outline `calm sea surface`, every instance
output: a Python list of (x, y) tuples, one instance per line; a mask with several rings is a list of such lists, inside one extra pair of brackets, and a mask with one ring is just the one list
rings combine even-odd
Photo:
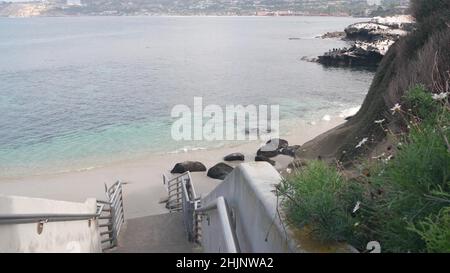
[(34, 18), (24, 19), (0, 18), (0, 178), (87, 168), (115, 161), (132, 159), (157, 152), (170, 152), (178, 149), (219, 146), (221, 142), (203, 143), (176, 142), (170, 138), (171, 123), (170, 112), (173, 106), (179, 104), (193, 105), (193, 96), (202, 96), (205, 104), (280, 104), (281, 120), (300, 119), (311, 120), (320, 118), (326, 114), (334, 115), (344, 110), (361, 104), (373, 76), (373, 72), (344, 69), (329, 69), (300, 59), (304, 56), (316, 56), (331, 48), (345, 46), (343, 41), (313, 38), (328, 31), (340, 30), (359, 19), (323, 17), (82, 17), (72, 18)]

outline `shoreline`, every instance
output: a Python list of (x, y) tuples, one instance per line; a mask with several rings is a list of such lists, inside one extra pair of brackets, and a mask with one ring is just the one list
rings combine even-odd
[(189, 17), (225, 17), (223, 18), (230, 17), (237, 17), (246, 18), (244, 17), (253, 18), (274, 18), (287, 17), (285, 18), (294, 17), (325, 17), (348, 18), (370, 18), (368, 17), (363, 17), (348, 15), (321, 15), (317, 14), (289, 15), (174, 15), (164, 14), (144, 15), (146, 14), (138, 15), (125, 15), (127, 14), (121, 15), (91, 15), (85, 14), (87, 15), (53, 15), (55, 16), (48, 15), (26, 16), (0, 16), (0, 18), (10, 18), (14, 19), (31, 18), (75, 18), (80, 17), (78, 18), (89, 17), (166, 17), (171, 18), (182, 17), (180, 18)]
[[(83, 202), (86, 198), (93, 197), (101, 200), (105, 200), (104, 184), (110, 185), (119, 179), (124, 182), (125, 217), (129, 219), (144, 216), (166, 213), (165, 205), (158, 203), (160, 199), (165, 197), (167, 193), (162, 182), (162, 174), (170, 175), (170, 170), (176, 163), (189, 160), (202, 162), (208, 168), (223, 161), (223, 157), (234, 152), (242, 152), (245, 156), (245, 162), (253, 161), (257, 150), (261, 144), (258, 140), (241, 144), (208, 149), (174, 153), (154, 154), (141, 159), (114, 163), (90, 169), (53, 174), (37, 175), (10, 179), (0, 178), (0, 194), (5, 195), (13, 195), (53, 199), (69, 201)], [(293, 130), (279, 137), (289, 141), (289, 145), (301, 145), (322, 133), (337, 126), (346, 120), (342, 117), (334, 117), (329, 120), (322, 120), (315, 122), (310, 122), (298, 120), (291, 125)], [(207, 194), (222, 181), (207, 177), (205, 172), (197, 172), (192, 174), (196, 191), (203, 196)], [(276, 161), (276, 170), (282, 170), (294, 159), (284, 155), (280, 155), (272, 159)], [(233, 167), (243, 162), (226, 162)]]

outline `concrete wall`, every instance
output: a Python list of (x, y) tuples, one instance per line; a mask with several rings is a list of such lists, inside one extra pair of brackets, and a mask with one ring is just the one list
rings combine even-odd
[[(244, 163), (235, 168), (220, 185), (202, 200), (202, 205), (206, 205), (219, 196), (224, 196), (235, 220), (235, 229), (241, 252), (269, 252), (273, 253), (286, 252), (353, 252), (352, 248), (345, 244), (325, 245), (312, 239), (307, 232), (286, 225), (280, 218), (282, 214), (278, 199), (274, 191), (275, 187), (281, 180), (279, 173), (269, 164), (265, 162), (254, 162), (250, 163)], [(224, 241), (218, 216), (216, 211), (211, 211), (207, 217), (202, 217), (202, 244), (205, 252), (224, 252)]]
[[(14, 224), (0, 225), (0, 252), (101, 252), (101, 245), (97, 220), (91, 222), (90, 227), (87, 219), (80, 221), (55, 222), (45, 223), (41, 234), (38, 234), (38, 223), (22, 224)], [(43, 214), (47, 213), (51, 214), (58, 213), (90, 214), (96, 212), (96, 199), (89, 199), (82, 203), (68, 202), (44, 199), (13, 196), (4, 196), (0, 195), (0, 214)]]
[[(220, 185), (207, 196), (202, 199), (202, 204), (207, 204), (219, 196), (224, 196), (236, 222), (236, 233), (241, 252), (294, 252), (294, 248), (289, 242), (284, 234), (277, 212), (277, 199), (275, 194), (273, 193), (274, 185), (280, 182), (280, 175), (271, 165), (265, 162), (243, 163), (234, 169)], [(216, 211), (209, 214), (209, 224), (205, 217), (203, 217), (202, 228), (202, 244), (205, 252), (223, 252), (223, 241)]]

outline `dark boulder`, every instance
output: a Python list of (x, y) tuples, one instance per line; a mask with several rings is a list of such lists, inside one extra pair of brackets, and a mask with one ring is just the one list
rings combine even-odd
[(270, 158), (260, 155), (258, 155), (255, 157), (255, 161), (264, 161), (269, 163), (274, 166), (275, 166), (276, 162), (275, 161), (270, 159)]
[(241, 153), (233, 153), (231, 154), (230, 154), (224, 157), (224, 160), (227, 161), (243, 161), (245, 160), (245, 156)]
[(187, 171), (194, 172), (201, 172), (206, 171), (206, 169), (205, 165), (200, 162), (196, 161), (184, 161), (186, 162), (177, 163), (173, 168), (171, 171), (171, 173), (183, 173)]
[(270, 145), (278, 148), (279, 149), (285, 148), (288, 147), (289, 144), (287, 140), (276, 138), (275, 139), (271, 139), (265, 143), (267, 144), (265, 145)]
[(257, 151), (257, 155), (258, 155), (270, 158), (279, 155), (281, 150), (288, 147), (288, 141), (287, 141), (283, 139), (271, 139), (263, 146)]
[(269, 158), (277, 156), (279, 154), (279, 150), (278, 149), (272, 150), (262, 150), (262, 148), (260, 148), (257, 152), (257, 156), (261, 156)]
[(377, 66), (380, 62), (383, 56), (376, 47), (369, 46), (364, 48), (364, 45), (355, 44), (348, 48), (338, 49), (334, 49), (322, 55), (317, 57), (317, 62), (322, 64), (326, 66), (343, 67), (362, 67), (373, 68)]
[(289, 146), (285, 148), (283, 148), (280, 150), (280, 154), (286, 155), (288, 156), (295, 157), (296, 151), (302, 146), (298, 145), (292, 145), (294, 146)]
[(207, 173), (207, 176), (215, 179), (219, 179), (223, 180), (229, 173), (233, 171), (233, 167), (230, 166), (224, 163), (219, 163), (209, 169)]

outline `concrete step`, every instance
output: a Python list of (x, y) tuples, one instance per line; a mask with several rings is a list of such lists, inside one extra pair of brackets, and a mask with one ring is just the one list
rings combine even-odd
[(181, 213), (177, 212), (173, 213), (170, 213), (131, 219), (127, 220), (125, 225), (119, 236), (118, 247), (109, 252), (126, 253), (147, 253), (151, 252), (168, 253), (184, 253), (201, 252), (201, 249), (197, 248), (196, 245), (189, 242), (185, 231)]

